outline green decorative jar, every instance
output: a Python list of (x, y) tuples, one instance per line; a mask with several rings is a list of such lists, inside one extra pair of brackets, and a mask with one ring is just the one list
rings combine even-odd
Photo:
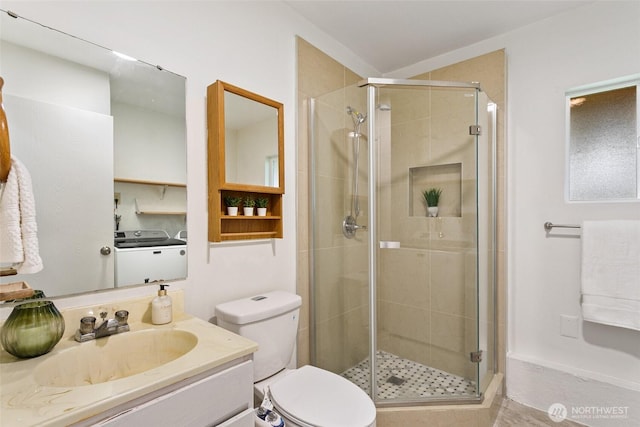
[(48, 353), (61, 339), (65, 329), (65, 320), (52, 301), (40, 300), (39, 301), (27, 302), (16, 305), (4, 324), (0, 333), (0, 341), (4, 349), (9, 353), (20, 358), (27, 358), (36, 357)]

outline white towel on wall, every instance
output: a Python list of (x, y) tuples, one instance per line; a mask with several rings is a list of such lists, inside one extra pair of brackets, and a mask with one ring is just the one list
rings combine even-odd
[(12, 156), (11, 161), (11, 167), (0, 203), (0, 264), (11, 264), (19, 274), (27, 274), (39, 272), (43, 267), (38, 245), (35, 202), (33, 194), (31, 177), (25, 166), (16, 158)]
[(613, 220), (611, 221), (584, 221), (582, 228), (582, 312), (583, 320), (632, 329), (640, 330), (640, 221), (628, 220)]

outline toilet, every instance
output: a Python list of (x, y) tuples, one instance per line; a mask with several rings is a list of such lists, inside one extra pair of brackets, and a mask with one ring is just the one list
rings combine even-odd
[(376, 410), (374, 403), (364, 391), (354, 384), (341, 376), (313, 366), (307, 365), (297, 369), (286, 369), (295, 347), (301, 299), (298, 295), (282, 291), (273, 291), (256, 296), (224, 303), (216, 306), (217, 324), (224, 328), (258, 343), (259, 349), (254, 355), (254, 394), (261, 402), (267, 390), (276, 412), (281, 415), (287, 427), (366, 427), (375, 426)]

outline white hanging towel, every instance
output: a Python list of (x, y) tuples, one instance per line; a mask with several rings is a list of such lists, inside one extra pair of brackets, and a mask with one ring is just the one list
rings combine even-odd
[(31, 177), (26, 167), (16, 158), (11, 156), (11, 167), (0, 203), (0, 262), (4, 265), (10, 264), (20, 274), (31, 274), (42, 270), (43, 266), (39, 251), (36, 217), (35, 202), (33, 194)]
[(613, 220), (611, 221), (585, 221), (582, 226), (582, 312), (583, 320), (632, 329), (640, 330), (640, 221), (628, 220)]

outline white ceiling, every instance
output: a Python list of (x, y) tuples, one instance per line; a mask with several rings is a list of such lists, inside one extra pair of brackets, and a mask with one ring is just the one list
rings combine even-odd
[(286, 0), (285, 3), (323, 31), (352, 51), (368, 64), (384, 74), (468, 45), (499, 35), (592, 2), (587, 0), (490, 1), (478, 0), (464, 1), (454, 0), (444, 1), (422, 0), (406, 1), (402, 0), (386, 1), (369, 0), (317, 1)]

